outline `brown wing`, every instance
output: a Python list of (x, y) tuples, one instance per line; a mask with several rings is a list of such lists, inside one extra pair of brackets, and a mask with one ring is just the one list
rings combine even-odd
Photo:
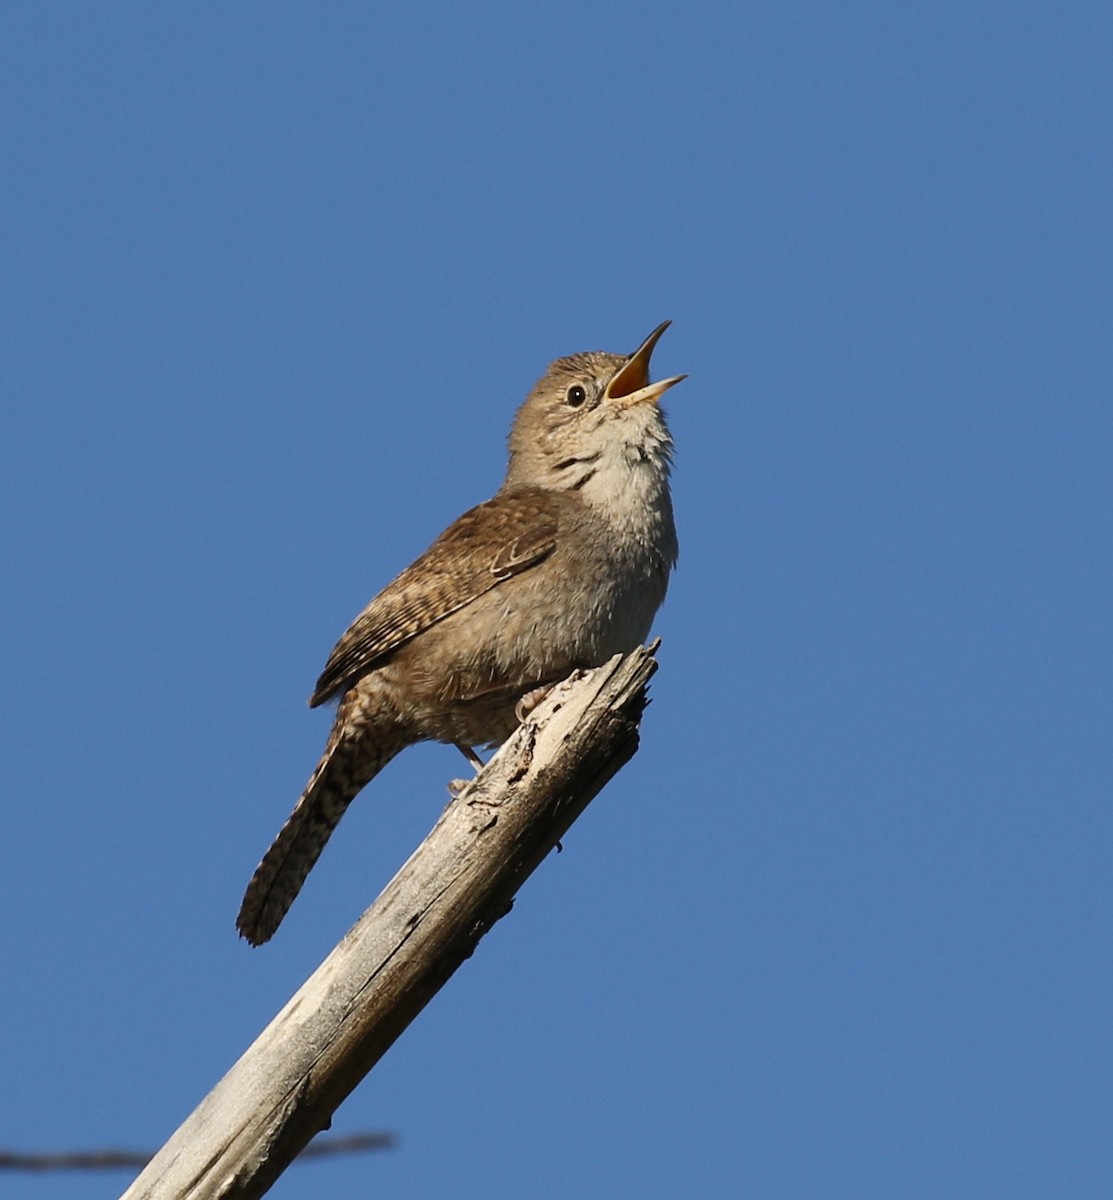
[(313, 708), (345, 689), (375, 664), (426, 629), (469, 604), (504, 581), (542, 562), (557, 546), (558, 502), (552, 494), (531, 491), (500, 495), (460, 516), (424, 553), (373, 600), (334, 647), (309, 703)]

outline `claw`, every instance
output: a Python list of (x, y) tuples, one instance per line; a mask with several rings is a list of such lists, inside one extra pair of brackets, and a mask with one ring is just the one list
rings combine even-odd
[(515, 707), (515, 716), (519, 723), (523, 723), (542, 700), (548, 695), (553, 685), (546, 685), (534, 689), (523, 695), (518, 701)]

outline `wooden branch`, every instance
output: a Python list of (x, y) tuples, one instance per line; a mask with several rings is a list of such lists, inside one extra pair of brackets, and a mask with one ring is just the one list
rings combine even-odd
[(328, 1127), (333, 1113), (496, 922), (510, 910), (516, 892), (601, 788), (635, 753), (648, 680), (656, 669), (654, 643), (558, 685), (472, 782), (448, 806), (434, 828), (371, 907), (137, 1178), (122, 1200), (205, 1200), (261, 1196), (317, 1132)]
[[(143, 1150), (103, 1149), (90, 1151), (26, 1152), (0, 1150), (0, 1169), (42, 1172), (68, 1170), (118, 1170), (124, 1168), (143, 1168), (155, 1157), (152, 1152)], [(392, 1149), (395, 1145), (395, 1136), (388, 1132), (364, 1132), (313, 1139), (298, 1156), (297, 1162), (377, 1150)]]

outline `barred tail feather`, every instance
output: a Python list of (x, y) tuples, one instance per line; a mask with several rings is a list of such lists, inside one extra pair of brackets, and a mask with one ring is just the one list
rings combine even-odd
[(298, 893), (334, 829), (355, 796), (403, 747), (399, 744), (372, 746), (363, 738), (335, 734), (296, 805), (248, 883), (236, 922), (237, 930), (251, 945), (260, 945), (272, 937)]

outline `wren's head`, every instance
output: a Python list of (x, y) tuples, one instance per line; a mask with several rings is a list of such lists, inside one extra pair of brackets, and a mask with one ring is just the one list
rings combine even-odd
[(671, 439), (658, 402), (663, 392), (686, 377), (682, 375), (651, 384), (648, 365), (655, 345), (668, 325), (667, 321), (658, 327), (631, 356), (594, 352), (579, 353), (553, 362), (519, 409), (509, 436), (510, 459), (504, 489), (529, 486), (558, 490), (577, 489), (588, 503), (609, 503), (612, 496), (628, 490), (634, 478), (641, 477), (644, 490), (666, 489)]

